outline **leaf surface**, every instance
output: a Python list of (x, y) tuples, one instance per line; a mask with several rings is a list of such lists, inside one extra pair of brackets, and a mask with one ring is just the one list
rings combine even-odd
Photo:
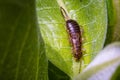
[(42, 38), (40, 35), (39, 28), (37, 25), (36, 15), (35, 10), (35, 1), (33, 0), (27, 1), (29, 0), (0, 0), (0, 80), (40, 80), (42, 79), (47, 80), (47, 61), (45, 56), (45, 52), (43, 46), (44, 46)]
[(102, 50), (95, 58), (83, 71), (84, 72), (82, 72), (73, 79), (76, 80), (119, 80), (120, 70), (119, 72), (120, 60), (120, 42), (116, 42), (114, 43), (109, 45)]
[[(37, 12), (40, 29), (43, 39), (45, 43), (45, 46), (48, 59), (56, 66), (72, 78), (80, 72), (80, 70), (81, 70), (87, 66), (89, 62), (93, 59), (97, 52), (100, 51), (103, 46), (105, 38), (107, 26), (107, 16), (106, 1), (104, 0), (63, 0), (51, 0), (53, 1), (47, 0), (37, 0)], [(82, 64), (80, 61), (78, 62), (75, 61), (75, 59), (72, 54), (72, 47), (69, 42), (69, 38), (68, 34), (66, 30), (65, 21), (60, 11), (60, 7), (63, 7), (66, 11), (70, 18), (77, 21), (81, 27), (83, 31), (82, 38), (83, 36), (84, 40), (82, 46), (82, 47), (87, 51), (83, 52)]]

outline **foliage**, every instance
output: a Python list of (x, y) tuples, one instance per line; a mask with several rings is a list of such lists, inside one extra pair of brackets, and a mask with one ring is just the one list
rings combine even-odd
[[(104, 46), (105, 45), (120, 39), (120, 37), (116, 38), (119, 33), (120, 32), (116, 29), (119, 29), (118, 23), (120, 19), (116, 17), (119, 16), (120, 11), (116, 7), (112, 0), (35, 0), (0, 0), (0, 80), (48, 80), (48, 76), (50, 80), (67, 80), (72, 79), (85, 69), (91, 61), (95, 58), (97, 54)], [(65, 24), (65, 20), (60, 11), (60, 7), (63, 7), (71, 19), (72, 19), (78, 22), (82, 31), (82, 38), (84, 38), (83, 44), (82, 45), (82, 49), (86, 49), (83, 52), (83, 57), (79, 60), (81, 61), (76, 62), (72, 54), (72, 47), (69, 41), (69, 37), (67, 33)], [(117, 7), (120, 6), (120, 4), (117, 4)], [(115, 75), (113, 75), (113, 80), (114, 78)], [(118, 11), (118, 13), (116, 12), (114, 11)], [(117, 72), (115, 73), (117, 76)]]

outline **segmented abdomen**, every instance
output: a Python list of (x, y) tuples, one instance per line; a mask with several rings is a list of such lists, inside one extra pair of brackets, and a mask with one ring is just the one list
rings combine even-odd
[(81, 33), (80, 28), (77, 22), (73, 20), (69, 19), (71, 20), (67, 20), (66, 23), (68, 33), (70, 37), (70, 41), (72, 45), (73, 49), (73, 54), (77, 61), (78, 60), (82, 57), (82, 52), (81, 48), (82, 44)]

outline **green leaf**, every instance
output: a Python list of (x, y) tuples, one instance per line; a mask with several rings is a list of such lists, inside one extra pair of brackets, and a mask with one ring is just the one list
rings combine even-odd
[(74, 80), (112, 80), (110, 79), (115, 80), (119, 80), (120, 72), (118, 67), (120, 66), (120, 42), (115, 42), (117, 43), (114, 43), (104, 48), (95, 58), (79, 75), (74, 78)]
[(119, 80), (120, 78), (120, 65), (116, 70), (114, 74), (112, 76), (111, 80)]
[(119, 32), (120, 27), (119, 25), (120, 25), (119, 21), (120, 23), (120, 16), (119, 18), (120, 14), (120, 0), (115, 0), (117, 1), (113, 0), (107, 0), (108, 16), (108, 28), (106, 40), (105, 45), (106, 45), (113, 42), (118, 41), (120, 41), (120, 35), (119, 37), (120, 31)]
[[(47, 0), (37, 0), (37, 12), (40, 29), (43, 39), (45, 43), (45, 46), (48, 59), (56, 66), (72, 78), (77, 75), (80, 71), (81, 70), (87, 66), (89, 62), (93, 59), (97, 52), (100, 51), (103, 46), (105, 38), (107, 26), (107, 14), (106, 1), (104, 0), (63, 0), (51, 0), (53, 1)], [(64, 8), (71, 19), (73, 19), (77, 21), (83, 30), (84, 31), (82, 35), (83, 39), (84, 37), (83, 45), (82, 43), (83, 47), (81, 47), (87, 50), (84, 52), (83, 53), (82, 64), (79, 60), (79, 62), (76, 62), (72, 54), (72, 48), (69, 42), (69, 37), (66, 31), (65, 21), (60, 11), (60, 6)]]
[[(50, 61), (48, 65), (49, 65), (48, 71), (49, 75), (49, 80), (70, 80), (70, 77), (67, 75), (65, 73), (55, 66), (54, 66)], [(53, 78), (53, 76), (54, 76), (54, 77)]]
[(106, 39), (105, 44), (106, 45), (112, 42), (113, 40), (114, 29), (116, 20), (115, 16), (116, 18), (115, 11), (113, 4), (113, 1), (111, 0), (105, 0), (107, 1), (107, 5), (108, 19), (108, 26)]
[(117, 67), (115, 65), (119, 63), (120, 63), (120, 56), (119, 58), (112, 60), (111, 60), (100, 65), (94, 66), (80, 74), (76, 77), (75, 78), (74, 80), (98, 80), (98, 79), (102, 80), (100, 79), (105, 80), (110, 80), (110, 79), (112, 76), (114, 73), (113, 79), (114, 80), (119, 80), (119, 70), (115, 75), (114, 72), (112, 71), (115, 71)]
[(120, 33), (120, 30), (119, 32), (120, 26), (120, 0), (114, 1), (116, 0), (113, 0), (113, 4), (115, 16), (115, 21), (114, 28), (113, 41), (112, 39), (113, 43), (115, 41), (120, 41), (120, 35), (119, 37)]
[(39, 28), (37, 25), (36, 15), (35, 10), (35, 1), (33, 0), (0, 0), (0, 80), (44, 80), (42, 79), (47, 80), (48, 76), (47, 75), (47, 61), (45, 56), (45, 52), (43, 47), (44, 45), (42, 38), (40, 35)]

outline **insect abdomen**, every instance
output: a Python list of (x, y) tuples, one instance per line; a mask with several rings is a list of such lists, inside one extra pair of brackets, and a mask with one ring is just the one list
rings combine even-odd
[(69, 36), (70, 36), (70, 40), (72, 44), (73, 50), (73, 54), (77, 61), (78, 60), (82, 57), (82, 52), (81, 48), (82, 44), (81, 33), (80, 28), (77, 22), (73, 20), (69, 19), (71, 20), (67, 20), (66, 23), (67, 28)]

